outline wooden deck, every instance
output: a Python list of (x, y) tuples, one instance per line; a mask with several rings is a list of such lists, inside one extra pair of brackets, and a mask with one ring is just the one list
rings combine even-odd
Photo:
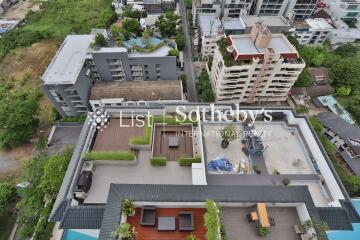
[(108, 126), (102, 131), (97, 130), (97, 134), (95, 137), (95, 141), (92, 148), (93, 151), (131, 151), (129, 143), (130, 138), (137, 136), (143, 136), (144, 132), (144, 127), (131, 126), (131, 119), (122, 119), (121, 124), (126, 126), (120, 126), (120, 118), (112, 118), (110, 121)]
[(190, 232), (181, 232), (177, 230), (176, 231), (162, 232), (157, 231), (156, 226), (157, 228), (157, 221), (155, 226), (146, 227), (140, 226), (141, 209), (137, 207), (135, 216), (127, 218), (127, 221), (132, 227), (133, 225), (138, 233), (137, 240), (186, 240), (186, 237), (192, 233), (192, 234), (196, 236), (201, 240), (205, 240), (206, 230), (204, 226), (203, 216), (205, 212), (205, 209), (199, 208), (157, 208), (156, 213), (156, 217), (163, 216), (176, 216), (176, 229), (178, 229), (178, 213), (181, 212), (188, 211), (193, 212), (194, 216), (194, 231)]
[[(191, 136), (185, 134), (187, 133), (189, 134), (192, 129), (191, 126), (155, 126), (155, 136), (154, 141), (153, 156), (158, 157), (162, 156), (166, 158), (171, 161), (176, 161), (180, 157), (193, 157), (193, 141)], [(168, 147), (169, 137), (173, 136), (177, 136), (179, 140), (179, 147)]]

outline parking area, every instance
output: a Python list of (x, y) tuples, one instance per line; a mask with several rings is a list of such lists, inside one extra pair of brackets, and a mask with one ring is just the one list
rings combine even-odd
[(75, 146), (80, 135), (83, 125), (83, 123), (73, 122), (68, 122), (64, 123), (56, 123), (52, 132), (49, 137), (47, 147), (48, 145), (48, 153), (51, 155), (57, 154), (67, 148), (71, 148)]

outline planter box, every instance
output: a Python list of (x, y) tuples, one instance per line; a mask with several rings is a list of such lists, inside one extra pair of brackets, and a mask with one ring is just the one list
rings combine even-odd
[(151, 150), (151, 144), (147, 145), (142, 145), (130, 144), (131, 149), (138, 150)]
[(130, 166), (137, 165), (137, 157), (135, 156), (134, 160), (91, 160), (93, 161), (95, 165), (99, 165), (99, 166), (103, 165), (112, 166)]

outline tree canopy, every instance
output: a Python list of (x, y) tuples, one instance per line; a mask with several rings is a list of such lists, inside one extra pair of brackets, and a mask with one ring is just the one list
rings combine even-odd
[(204, 70), (201, 74), (199, 78), (198, 86), (197, 87), (200, 98), (205, 102), (212, 102), (216, 99), (215, 98), (207, 71)]
[(310, 72), (308, 68), (304, 68), (303, 70), (296, 81), (294, 85), (296, 87), (308, 87), (312, 85), (312, 81)]
[(158, 27), (162, 37), (165, 38), (169, 38), (177, 35), (177, 31), (176, 30), (177, 28), (177, 24), (181, 22), (180, 18), (182, 18), (180, 16), (176, 14), (172, 11), (168, 11), (165, 15), (161, 15), (157, 20), (155, 25)]
[(14, 197), (16, 192), (16, 190), (14, 186), (8, 183), (0, 183), (0, 215), (6, 210), (9, 204)]
[(38, 104), (39, 94), (34, 91), (26, 91), (16, 87), (7, 86), (2, 85), (0, 88), (0, 148), (9, 148), (17, 146), (25, 142), (29, 141), (35, 132), (35, 130), (39, 122), (38, 118), (39, 106)]
[(127, 19), (123, 21), (123, 27), (127, 32), (135, 34), (137, 36), (141, 36), (142, 32), (142, 30), (139, 21), (135, 19)]
[(181, 28), (178, 32), (176, 37), (175, 39), (177, 46), (177, 47), (181, 52), (184, 49), (185, 45), (185, 38), (183, 29)]

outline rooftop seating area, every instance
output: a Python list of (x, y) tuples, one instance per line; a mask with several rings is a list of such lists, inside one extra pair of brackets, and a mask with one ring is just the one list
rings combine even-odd
[[(127, 223), (134, 227), (138, 233), (136, 238), (141, 240), (160, 239), (183, 240), (188, 236), (192, 234), (200, 240), (205, 240), (206, 229), (204, 226), (203, 216), (206, 210), (202, 208), (170, 208), (148, 207), (144, 207), (142, 208), (136, 208), (136, 212), (134, 216), (127, 216)], [(148, 220), (145, 223), (144, 220)]]

